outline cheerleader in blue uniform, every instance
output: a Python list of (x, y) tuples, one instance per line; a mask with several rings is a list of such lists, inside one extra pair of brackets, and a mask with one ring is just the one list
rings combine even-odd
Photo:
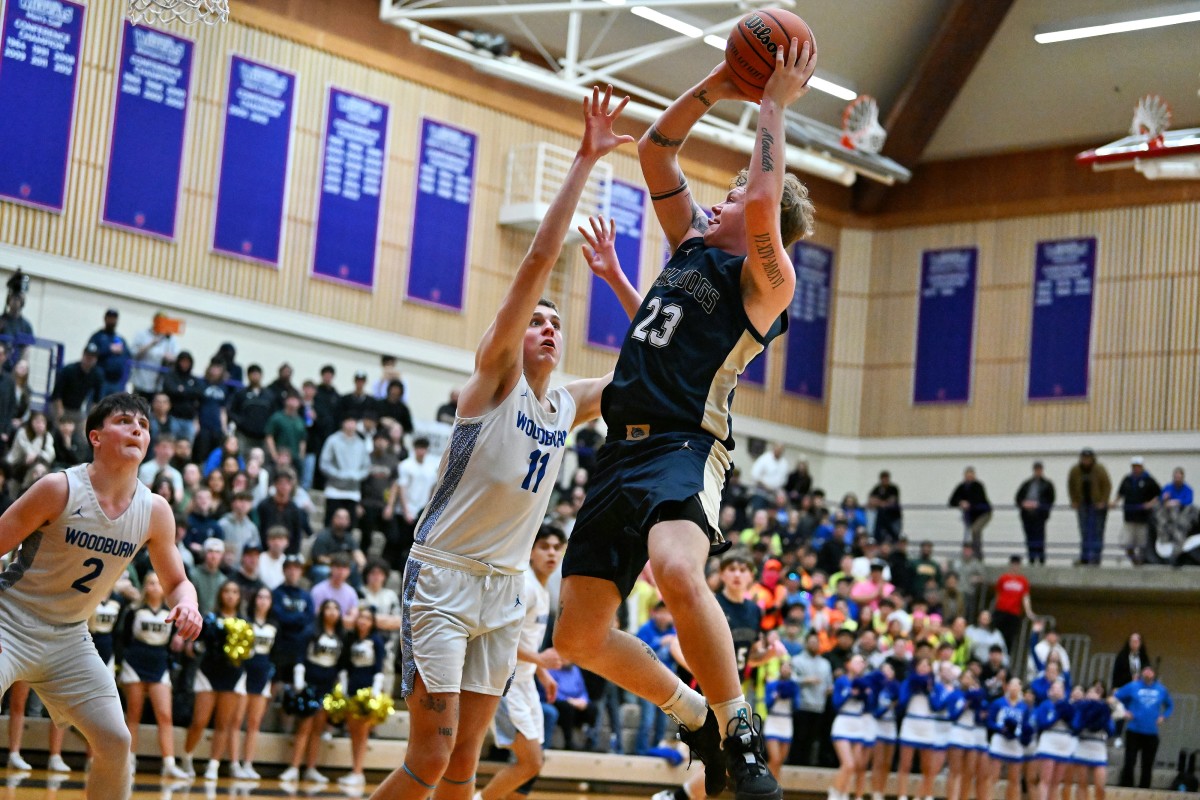
[(874, 710), (875, 738), (872, 759), (872, 800), (884, 800), (887, 779), (891, 771), (891, 767), (898, 735), (898, 729), (896, 719), (896, 710), (900, 692), (900, 684), (895, 679), (895, 674), (892, 665), (886, 662), (872, 674), (876, 689)]
[(173, 635), (173, 624), (166, 621), (170, 611), (167, 607), (161, 582), (155, 573), (149, 571), (143, 579), (142, 597), (139, 603), (127, 611), (122, 631), (123, 654), (118, 683), (126, 696), (126, 721), (131, 737), (131, 770), (135, 770), (139, 727), (145, 699), (149, 697), (157, 723), (159, 747), (163, 756), (162, 773), (164, 777), (179, 778), (189, 777), (175, 764), (171, 686), (169, 668), (169, 650)]
[[(306, 645), (304, 661), (294, 667), (293, 684), (296, 691), (311, 688), (319, 700), (332, 691), (336, 683), (344, 645), (341, 608), (336, 600), (328, 599), (318, 609), (316, 631)], [(300, 780), (300, 764), (305, 761), (307, 766), (303, 776), (305, 780), (322, 784), (329, 780), (315, 768), (319, 752), (321, 738), (327, 723), (327, 713), (321, 706), (314, 715), (300, 719), (296, 729), (291, 765), (279, 777), (280, 781), (290, 782)]]
[(829, 793), (830, 800), (848, 800), (851, 783), (857, 778), (857, 787), (860, 793), (864, 782), (867, 759), (865, 749), (874, 745), (874, 721), (871, 711), (873, 700), (870, 681), (864, 679), (865, 659), (860, 655), (853, 655), (846, 664), (845, 673), (834, 682), (832, 701), (836, 714), (831, 731), (831, 738), (839, 760), (839, 769), (833, 780)]
[(909, 675), (901, 685), (900, 697), (898, 705), (903, 714), (899, 735), (900, 751), (898, 774), (899, 800), (907, 800), (907, 792), (914, 754), (920, 752), (920, 758), (922, 797), (930, 797), (932, 793), (932, 783), (944, 760), (945, 741), (938, 741), (937, 715), (944, 700), (944, 692), (937, 690), (929, 658), (921, 658), (915, 664)]
[(799, 697), (799, 684), (793, 679), (790, 659), (785, 658), (780, 661), (779, 678), (767, 682), (765, 689), (765, 705), (767, 713), (763, 726), (763, 734), (766, 744), (769, 768), (773, 775), (779, 775), (793, 740), (794, 714)]
[[(254, 634), (254, 655), (245, 662), (246, 692), (240, 699), (237, 721), (234, 726), (233, 747), (234, 759), (230, 767), (235, 778), (254, 780), (261, 778), (253, 767), (258, 738), (267, 705), (271, 697), (275, 668), (272, 662), (272, 652), (277, 634), (273, 611), (273, 595), (271, 589), (261, 586), (247, 602), (246, 617), (250, 623)], [(240, 733), (243, 721), (246, 727), (244, 741)], [(236, 756), (242, 754), (240, 762)]]
[(245, 693), (246, 677), (243, 663), (234, 664), (225, 652), (227, 634), (222, 622), (239, 620), (242, 603), (241, 587), (237, 582), (230, 580), (222, 584), (218, 592), (215, 613), (206, 617), (204, 627), (198, 640), (191, 645), (193, 654), (200, 658), (194, 681), (195, 704), (192, 721), (185, 740), (184, 771), (194, 775), (193, 754), (210, 720), (214, 719), (209, 761), (204, 774), (205, 780), (215, 780), (219, 777), (220, 759), (227, 754), (232, 755), (232, 738), (241, 698)]
[(1105, 698), (1103, 684), (1099, 681), (1087, 691), (1085, 696), (1074, 704), (1071, 726), (1077, 737), (1077, 745), (1073, 760), (1077, 767), (1077, 797), (1086, 797), (1086, 786), (1089, 776), (1093, 784), (1095, 800), (1104, 800), (1107, 772), (1107, 740), (1115, 734), (1115, 726), (1112, 717), (1112, 710)]
[(88, 629), (98, 653), (110, 670), (115, 670), (114, 656), (115, 650), (115, 637), (114, 633), (123, 605), (118, 595), (114, 593), (110, 597), (99, 604), (88, 621)]
[[(370, 689), (373, 695), (379, 695), (383, 689), (386, 642), (376, 629), (375, 620), (375, 610), (373, 606), (362, 606), (355, 620), (353, 631), (347, 635), (345, 648), (342, 655), (346, 676), (346, 697), (353, 698), (360, 689)], [(366, 783), (363, 768), (370, 729), (376, 721), (351, 714), (346, 719), (351, 741), (352, 771), (338, 780), (339, 785), (349, 787), (361, 787)]]
[(1039, 760), (1040, 778), (1038, 787), (1041, 800), (1050, 800), (1064, 780), (1069, 766), (1073, 761), (1077, 744), (1077, 738), (1071, 726), (1075, 710), (1070, 702), (1064, 695), (1063, 684), (1054, 682), (1049, 688), (1047, 699), (1037, 706), (1034, 713), (1034, 723), (1038, 733), (1034, 757)]
[(1022, 686), (1019, 678), (1010, 678), (1005, 687), (1005, 695), (992, 702), (989, 708), (989, 728), (992, 733), (989, 749), (991, 762), (987, 787), (982, 797), (992, 799), (995, 785), (1004, 765), (1007, 779), (1006, 800), (1019, 800), (1021, 791), (1021, 767), (1025, 760), (1025, 747), (1031, 738), (1032, 730), (1030, 709), (1022, 697)]
[(974, 674), (967, 670), (961, 673), (958, 683), (951, 690), (946, 698), (944, 711), (950, 726), (947, 742), (948, 773), (946, 786), (947, 800), (960, 800), (964, 795), (964, 781), (969, 788), (977, 762), (976, 752), (975, 711), (972, 705), (972, 691), (979, 688)]

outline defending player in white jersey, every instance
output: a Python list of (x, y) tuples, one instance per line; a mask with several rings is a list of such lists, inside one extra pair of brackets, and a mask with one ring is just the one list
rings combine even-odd
[[(610, 110), (611, 86), (602, 95), (597, 88), (583, 103), (585, 130), (575, 158), (476, 353), (475, 370), (460, 394), (454, 430), (440, 465), (438, 482), (418, 525), (404, 577), (402, 601), (402, 689), (410, 714), (410, 744), (404, 764), (385, 780), (374, 797), (421, 800), (436, 788), (438, 800), (466, 800), (471, 797), (482, 739), (513, 674), (525, 605), (523, 568), (528, 562), (531, 544), (548, 506), (571, 428), (599, 415), (601, 393), (611, 376), (574, 382), (562, 388), (550, 389), (550, 377), (562, 354), (561, 320), (554, 305), (539, 298), (562, 247), (572, 216), (593, 166), (601, 157), (633, 137), (614, 134), (612, 126), (628, 99)], [(641, 300), (621, 271), (593, 265), (631, 314)]]
[(543, 765), (544, 713), (535, 682), (535, 675), (546, 691), (547, 702), (554, 702), (557, 686), (547, 670), (560, 668), (563, 664), (552, 648), (542, 650), (549, 618), (550, 597), (546, 584), (556, 570), (567, 539), (561, 529), (543, 525), (536, 535), (525, 576), (526, 613), (522, 625), (517, 656), (518, 662), (512, 685), (502, 700), (495, 719), (494, 732), (497, 746), (511, 750), (515, 760), (494, 775), (482, 792), (476, 794), (474, 800), (503, 800), (511, 794), (526, 798)]
[(167, 619), (184, 639), (195, 639), (201, 626), (195, 590), (186, 576), (175, 542), (174, 515), (164, 499), (153, 494), (137, 480), (137, 472), (148, 448), (150, 408), (144, 399), (124, 392), (105, 397), (87, 416), (86, 433), (94, 452), (94, 462), (41, 478), (0, 517), (0, 553), (21, 546), (16, 558), (0, 576), (0, 694), (16, 680), (27, 680), (42, 698), (57, 726), (74, 725), (91, 745), (93, 760), (86, 795), (93, 800), (123, 800), (130, 796), (129, 737), (112, 675), (91, 643), (86, 622), (98, 604), (108, 596), (136, 552), (145, 544), (172, 611)]

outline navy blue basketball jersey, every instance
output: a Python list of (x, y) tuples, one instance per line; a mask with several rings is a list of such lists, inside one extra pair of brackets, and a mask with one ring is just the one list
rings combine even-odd
[(733, 602), (722, 592), (717, 592), (716, 597), (728, 623), (733, 641), (739, 673), (745, 678), (749, 653), (761, 635), (762, 612), (755, 602), (747, 599), (740, 603)]
[(643, 438), (656, 433), (702, 431), (712, 435), (730, 451), (734, 448), (730, 411), (738, 375), (773, 339), (788, 328), (786, 314), (782, 314), (765, 336), (756, 331), (746, 315), (740, 285), (744, 257), (706, 246), (698, 236), (682, 243), (646, 295), (622, 345), (612, 381), (602, 395), (602, 411), (611, 440)]

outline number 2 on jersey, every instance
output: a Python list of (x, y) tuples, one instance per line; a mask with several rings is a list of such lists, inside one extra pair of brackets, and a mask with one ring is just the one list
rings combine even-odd
[[(683, 310), (678, 304), (670, 304), (664, 307), (660, 298), (656, 297), (651, 299), (647, 306), (650, 311), (649, 315), (638, 324), (631, 335), (635, 340), (646, 341), (657, 347), (665, 347), (669, 342), (677, 326), (682, 318)], [(656, 321), (661, 311), (662, 321), (658, 329), (651, 330), (650, 326)]]
[(83, 593), (90, 593), (91, 588), (88, 584), (100, 576), (104, 567), (104, 562), (98, 558), (89, 558), (83, 562), (83, 567), (91, 567), (91, 571), (81, 577), (72, 584), (72, 588)]
[[(529, 454), (529, 466), (527, 474), (521, 486), (522, 489), (529, 490), (536, 494), (545, 475), (548, 463), (551, 453), (548, 451), (544, 453), (538, 449)], [(531, 489), (530, 488), (531, 481), (534, 481)], [(536, 482), (534, 476), (536, 470)]]

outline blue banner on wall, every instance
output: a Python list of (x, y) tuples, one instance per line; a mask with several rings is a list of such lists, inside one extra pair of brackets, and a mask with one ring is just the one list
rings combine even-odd
[(85, 12), (84, 5), (64, 0), (8, 0), (3, 18), (3, 54), (0, 58), (0, 198), (56, 212), (63, 210), (69, 162)]
[(751, 360), (744, 371), (739, 377), (739, 384), (748, 384), (760, 387), (764, 386), (766, 382), (767, 354), (765, 349)]
[(1028, 386), (1028, 400), (1086, 398), (1088, 394), (1089, 359), (1097, 241), (1094, 237), (1041, 242), (1037, 243)]
[[(608, 215), (614, 220), (615, 230), (614, 247), (623, 272), (635, 288), (639, 286), (640, 265), (646, 203), (646, 193), (635, 185), (613, 180)], [(591, 274), (587, 334), (587, 344), (618, 352), (630, 324), (630, 320), (618, 299), (604, 281)]]
[(413, 231), (407, 290), (408, 299), (450, 309), (462, 311), (469, 249), (470, 220), (473, 194), (477, 135), (424, 117), (418, 156), (418, 177), (413, 217)]
[(293, 74), (237, 56), (231, 56), (214, 229), (213, 251), (273, 266), (279, 264), (286, 194), (294, 102), (295, 78)]
[(834, 255), (831, 249), (802, 242), (795, 245), (792, 252), (792, 259), (796, 273), (796, 289), (789, 310), (789, 326), (786, 336), (786, 357), (783, 389), (787, 392), (820, 401), (824, 399), (833, 263)]
[(190, 88), (193, 43), (188, 39), (131, 23), (125, 19), (102, 221), (134, 231), (174, 239)]
[(319, 203), (315, 238), (313, 275), (372, 289), (378, 246), (379, 223), (388, 131), (389, 109), (387, 105), (330, 86), (327, 103)]
[(913, 398), (914, 403), (965, 403), (970, 400), (978, 249), (974, 247), (923, 251), (921, 270)]

